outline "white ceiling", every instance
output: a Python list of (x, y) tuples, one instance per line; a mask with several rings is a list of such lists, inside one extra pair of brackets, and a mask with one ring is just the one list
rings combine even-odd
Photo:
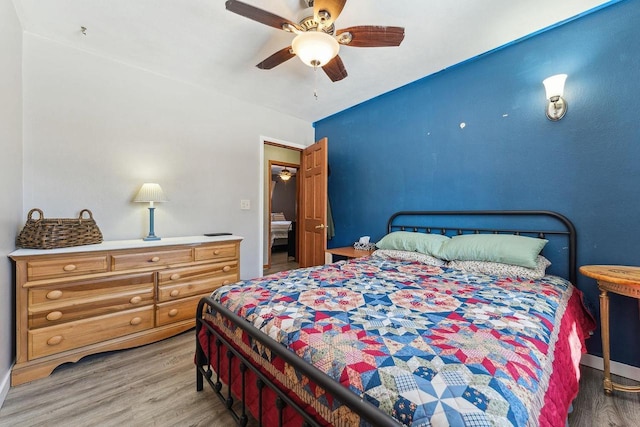
[[(294, 58), (271, 70), (259, 70), (255, 65), (273, 53), (291, 44), (292, 35), (227, 11), (223, 0), (13, 0), (25, 31), (70, 46), (130, 64), (175, 79), (208, 88), (313, 122), (384, 93), (609, 2), (601, 0), (349, 0), (336, 22), (336, 29), (357, 25), (405, 26), (405, 38), (400, 47), (370, 48), (342, 47), (339, 53), (350, 76), (340, 82), (331, 82), (321, 69), (315, 72)], [(247, 3), (294, 21), (305, 4), (303, 0), (243, 0)], [(86, 27), (86, 36), (81, 33), (81, 26)], [(318, 100), (312, 95), (317, 87)]]

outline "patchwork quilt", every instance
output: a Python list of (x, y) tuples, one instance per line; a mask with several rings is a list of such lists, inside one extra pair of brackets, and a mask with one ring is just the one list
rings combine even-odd
[[(366, 257), (317, 267), (288, 271), (220, 288), (212, 295), (215, 299), (331, 377), (407, 426), (564, 426), (570, 402), (577, 395), (579, 375), (578, 363), (584, 350), (584, 339), (594, 327), (593, 320), (583, 308), (581, 293), (567, 281), (555, 276), (546, 276), (540, 280), (494, 277), (399, 260)], [(284, 368), (270, 363), (271, 354), (259, 345), (245, 340), (244, 353), (251, 353), (281, 384), (289, 384), (299, 401), (306, 402), (330, 424), (367, 424), (358, 418), (340, 419), (344, 408), (315, 387)], [(238, 335), (228, 323), (221, 322), (229, 336)]]

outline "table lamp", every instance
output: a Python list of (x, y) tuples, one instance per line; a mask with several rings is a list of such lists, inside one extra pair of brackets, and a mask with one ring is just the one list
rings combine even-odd
[(150, 218), (149, 223), (149, 235), (143, 238), (143, 240), (148, 241), (158, 240), (162, 239), (154, 234), (154, 202), (166, 202), (167, 200), (159, 184), (155, 183), (144, 183), (137, 194), (133, 201), (136, 202), (150, 202), (149, 211)]

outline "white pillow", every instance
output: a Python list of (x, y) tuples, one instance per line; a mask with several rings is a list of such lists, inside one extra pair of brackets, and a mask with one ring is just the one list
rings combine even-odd
[(404, 261), (419, 262), (431, 266), (442, 267), (446, 265), (446, 262), (442, 260), (429, 255), (417, 252), (388, 249), (379, 249), (374, 251), (372, 255), (378, 257), (385, 259), (395, 259)]
[(483, 261), (471, 261), (457, 260), (448, 262), (446, 267), (467, 272), (473, 272), (502, 277), (517, 277), (534, 280), (543, 278), (546, 273), (546, 268), (552, 264), (545, 257), (538, 255), (535, 268), (529, 268), (507, 264)]

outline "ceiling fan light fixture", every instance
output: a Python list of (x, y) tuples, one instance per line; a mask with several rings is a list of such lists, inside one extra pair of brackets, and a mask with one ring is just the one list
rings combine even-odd
[(279, 176), (281, 180), (286, 182), (287, 181), (292, 177), (292, 173), (285, 167), (280, 173)]
[(338, 41), (332, 36), (323, 32), (313, 31), (309, 31), (298, 34), (294, 39), (292, 43), (292, 50), (298, 56), (302, 62), (311, 67), (321, 67), (325, 65), (337, 55), (340, 47)]

